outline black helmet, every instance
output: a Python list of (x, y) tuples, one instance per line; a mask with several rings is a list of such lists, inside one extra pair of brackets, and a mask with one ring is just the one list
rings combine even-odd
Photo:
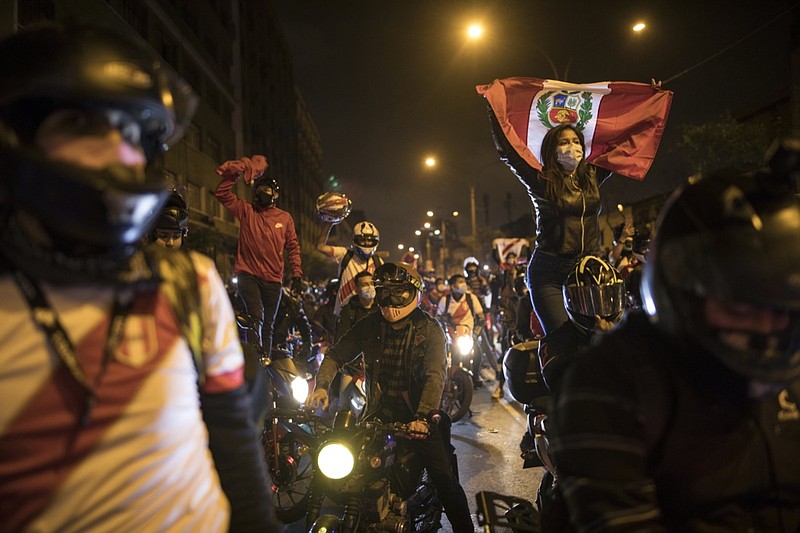
[[(730, 369), (748, 378), (766, 382), (783, 383), (800, 378), (800, 200), (773, 184), (781, 181), (775, 172), (733, 177), (721, 175), (702, 179), (675, 192), (661, 213), (657, 233), (651, 248), (651, 258), (644, 267), (642, 286), (643, 305), (652, 322), (674, 337), (688, 337), (699, 343)], [(767, 336), (746, 331), (744, 336), (746, 347), (736, 348), (721, 340), (721, 335), (730, 333), (710, 326), (705, 317), (708, 301), (768, 308), (789, 318), (785, 331)]]
[(542, 376), (538, 354), (539, 341), (534, 340), (517, 344), (508, 349), (503, 360), (503, 369), (509, 391), (514, 399), (523, 404), (532, 404), (538, 399), (548, 396), (549, 390)]
[(180, 230), (184, 238), (188, 232), (189, 215), (186, 202), (179, 193), (172, 191), (165, 205), (162, 209), (153, 229)]
[(578, 326), (588, 331), (594, 329), (596, 316), (615, 323), (621, 319), (625, 305), (625, 283), (617, 270), (600, 257), (589, 255), (579, 259), (574, 268), (568, 275), (562, 287), (562, 292), (566, 309), (571, 320)]
[[(12, 256), (31, 255), (23, 232), (17, 233), (19, 218), (34, 222), (43, 247), (34, 251), (39, 256), (66, 256), (77, 262), (105, 258), (113, 263), (131, 255), (157, 216), (167, 196), (165, 179), (159, 165), (163, 151), (180, 137), (194, 110), (197, 100), (190, 87), (165, 66), (149, 49), (116, 33), (95, 28), (49, 25), (14, 35), (0, 42), (0, 199), (4, 213), (4, 247), (13, 249)], [(87, 113), (108, 110), (124, 112), (141, 127), (141, 147), (148, 163), (144, 174), (120, 165), (99, 169), (92, 169), (44, 157), (33, 145), (37, 129), (52, 112), (61, 109), (77, 109)]]
[[(276, 180), (265, 176), (261, 176), (254, 181), (254, 197), (253, 204), (259, 207), (268, 207), (274, 204), (279, 195), (279, 187)], [(267, 189), (272, 190), (268, 194)]]

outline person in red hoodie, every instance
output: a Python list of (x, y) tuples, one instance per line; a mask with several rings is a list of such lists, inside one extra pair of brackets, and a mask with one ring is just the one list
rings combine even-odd
[[(239, 293), (248, 314), (255, 320), (261, 335), (261, 343), (264, 354), (270, 354), (276, 312), (280, 302), (284, 272), (284, 249), (287, 253), (292, 272), (292, 291), (296, 293), (302, 290), (302, 273), (300, 247), (291, 213), (278, 208), (275, 203), (279, 196), (278, 182), (263, 175), (268, 165), (265, 156), (256, 155), (251, 158), (245, 157), (238, 160), (228, 161), (215, 170), (223, 178), (214, 193), (219, 202), (236, 217), (240, 223), (238, 248), (234, 271), (238, 277)], [(240, 177), (254, 186), (253, 199), (250, 203), (238, 197), (231, 191)]]

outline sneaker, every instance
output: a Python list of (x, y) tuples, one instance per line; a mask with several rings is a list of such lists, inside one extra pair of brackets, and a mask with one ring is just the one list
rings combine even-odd
[(502, 398), (503, 398), (504, 394), (503, 385), (499, 383), (497, 387), (494, 391), (491, 396), (494, 399), (498, 400)]

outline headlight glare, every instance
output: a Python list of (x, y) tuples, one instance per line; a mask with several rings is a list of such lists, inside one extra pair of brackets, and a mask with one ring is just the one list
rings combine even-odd
[(351, 473), (354, 466), (355, 458), (349, 448), (342, 444), (337, 442), (332, 442), (324, 445), (320, 450), (317, 457), (317, 464), (319, 469), (322, 474), (331, 479), (342, 479)]

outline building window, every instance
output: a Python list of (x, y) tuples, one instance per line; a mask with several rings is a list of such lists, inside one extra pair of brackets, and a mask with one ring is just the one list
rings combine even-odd
[(197, 150), (201, 150), (201, 138), (200, 129), (198, 125), (193, 122), (188, 126), (184, 139), (187, 145)]
[(202, 197), (202, 188), (200, 185), (196, 184), (191, 181), (187, 181), (187, 185), (188, 204), (192, 209), (203, 212)]
[(216, 162), (222, 161), (221, 149), (220, 142), (213, 137), (208, 135), (207, 142), (207, 154)]

